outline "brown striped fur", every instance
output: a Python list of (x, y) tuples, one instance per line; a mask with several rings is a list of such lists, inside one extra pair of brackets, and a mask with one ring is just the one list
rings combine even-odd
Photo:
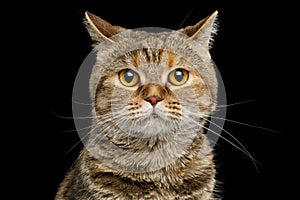
[[(216, 172), (213, 160), (213, 151), (206, 137), (204, 126), (207, 118), (215, 109), (217, 93), (217, 82), (209, 51), (209, 46), (214, 28), (215, 12), (195, 25), (176, 31), (181, 34), (185, 34), (185, 40), (180, 37), (164, 44), (170, 48), (138, 48), (116, 56), (114, 48), (121, 52), (126, 43), (123, 37), (117, 38), (118, 33), (126, 30), (118, 26), (114, 26), (94, 15), (86, 12), (87, 27), (92, 37), (96, 43), (111, 42), (111, 49), (98, 50), (99, 55), (115, 56), (111, 61), (107, 62), (98, 57), (90, 78), (90, 91), (94, 106), (92, 112), (95, 118), (93, 124), (96, 130), (90, 133), (88, 141), (83, 148), (76, 164), (68, 173), (60, 185), (55, 200), (72, 200), (125, 199), (190, 199), (209, 200), (216, 199), (215, 190), (215, 176)], [(140, 82), (135, 87), (126, 87), (120, 83), (118, 76), (123, 69), (133, 69), (139, 76)], [(186, 84), (179, 86), (172, 85), (168, 80), (169, 73), (175, 69), (185, 69), (190, 73)], [(159, 118), (149, 114), (154, 107), (146, 99), (152, 97), (159, 98), (160, 102), (155, 105), (155, 109)], [(195, 55), (189, 49), (184, 47), (185, 41), (196, 41), (197, 51)], [(142, 38), (142, 31), (128, 32), (128, 35)], [(166, 33), (162, 33), (155, 38), (149, 37), (149, 41), (159, 42), (159, 37), (163, 38)]]

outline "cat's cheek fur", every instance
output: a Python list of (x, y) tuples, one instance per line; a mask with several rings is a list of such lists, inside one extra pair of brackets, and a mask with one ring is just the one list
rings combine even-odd
[(132, 119), (134, 121), (141, 119), (144, 119), (150, 117), (151, 114), (153, 110), (152, 106), (146, 102), (144, 102), (137, 104), (139, 105), (138, 108), (133, 111), (131, 110), (129, 110), (129, 115), (131, 120)]
[(217, 102), (213, 102), (213, 100), (211, 92), (209, 89), (208, 85), (205, 82), (199, 73), (195, 71), (191, 71), (190, 74), (191, 74), (190, 79), (191, 77), (191, 82), (190, 86), (194, 92), (197, 97), (198, 101), (199, 109), (200, 113), (202, 113), (206, 115), (209, 115), (213, 110), (214, 112), (214, 104)]
[(155, 111), (163, 120), (170, 121), (169, 117), (167, 113), (168, 113), (165, 106), (164, 102), (161, 102), (157, 104), (155, 108)]

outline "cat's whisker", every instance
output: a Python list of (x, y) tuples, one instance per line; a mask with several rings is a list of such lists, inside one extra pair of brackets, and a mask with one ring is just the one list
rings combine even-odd
[(196, 129), (198, 128), (198, 124), (193, 123), (186, 118), (185, 119), (184, 117), (183, 122), (179, 129), (179, 133), (182, 129), (184, 131), (190, 129)]
[(183, 20), (180, 25), (178, 29), (180, 29), (187, 19), (191, 14), (193, 12), (194, 8), (192, 8)]
[(120, 111), (116, 111), (112, 112), (115, 114), (113, 114), (110, 112), (109, 112), (105, 114), (97, 115), (96, 118), (100, 120), (111, 119), (117, 118), (125, 116), (127, 116), (127, 113), (122, 110), (118, 110)]
[(107, 119), (103, 121), (103, 119), (101, 118), (98, 119), (101, 121), (98, 121), (99, 125), (105, 125), (107, 123), (111, 123), (113, 122), (119, 124), (123, 121), (126, 120), (126, 116), (118, 116), (120, 117), (116, 119), (111, 117), (111, 118), (108, 117)]
[(220, 104), (215, 106), (216, 107), (228, 107), (232, 106), (239, 105), (252, 102), (255, 102), (255, 100), (245, 100), (247, 101), (242, 101), (230, 104), (226, 104), (224, 105)]
[(100, 132), (98, 133), (96, 133), (96, 137), (92, 138), (94, 139), (88, 142), (91, 144), (94, 144), (96, 140), (100, 137), (103, 137), (106, 133), (107, 130), (111, 129), (111, 125), (110, 124), (106, 125), (97, 123), (96, 128), (91, 131), (92, 132), (96, 130), (97, 127)]
[(246, 126), (253, 128), (265, 130), (271, 132), (273, 132), (278, 134), (281, 132), (278, 132), (278, 131), (263, 127), (255, 125), (253, 125), (246, 123), (233, 120), (225, 118), (213, 116), (211, 116), (203, 114), (203, 116), (212, 118), (217, 119), (223, 120), (234, 123)]
[(133, 130), (135, 130), (136, 123), (134, 120), (131, 124), (128, 134), (127, 139), (127, 145), (130, 145), (130, 138), (133, 132)]
[[(130, 119), (129, 119), (127, 115), (123, 115), (125, 116), (120, 116), (120, 118), (119, 118), (115, 121), (116, 123), (121, 125), (121, 127), (123, 123), (123, 125), (127, 124)], [(120, 135), (120, 136), (129, 138), (132, 132), (132, 129), (131, 131), (133, 124), (134, 126), (134, 122), (133, 120), (129, 129), (129, 131), (126, 131), (120, 128), (120, 129), (124, 135)]]
[(81, 154), (79, 154), (79, 155), (71, 165), (67, 171), (67, 173), (71, 173), (70, 172), (74, 167), (76, 164), (81, 158)]
[[(118, 124), (122, 126), (123, 123), (123, 125), (126, 124), (129, 120), (127, 116), (128, 115), (123, 115), (125, 116), (119, 116), (119, 118), (112, 120), (117, 124)], [(120, 127), (119, 128), (121, 132), (122, 130), (122, 135), (120, 135), (118, 136), (125, 137), (127, 137), (132, 134), (130, 133), (133, 131), (129, 130), (129, 132), (128, 132), (124, 130)], [(134, 122), (132, 122), (131, 126), (133, 126)]]
[[(102, 137), (106, 135), (107, 134), (109, 133), (107, 131), (111, 130), (114, 127), (110, 124), (104, 124), (103, 122), (99, 123), (98, 121), (97, 126), (98, 128), (99, 126), (99, 130), (100, 132), (101, 133), (97, 134), (97, 136), (93, 138), (93, 141), (90, 141), (91, 144), (98, 140), (100, 136), (101, 137)], [(115, 122), (120, 123), (125, 120), (125, 121), (128, 120), (126, 117), (122, 117), (124, 118), (118, 119), (116, 122), (114, 119)], [(118, 135), (124, 137), (126, 136)], [(119, 129), (120, 131), (122, 130), (120, 129)], [(114, 134), (116, 134), (115, 132)]]
[(171, 119), (170, 121), (174, 127), (176, 129), (174, 130), (179, 130), (180, 129), (180, 125), (178, 121), (178, 120)]
[(252, 161), (255, 167), (257, 172), (258, 172), (258, 168), (257, 165), (258, 161), (255, 159), (253, 157), (243, 144), (235, 137), (228, 131), (223, 128), (217, 124), (205, 118), (203, 118), (203, 119), (211, 124), (212, 124), (223, 131), (228, 135), (235, 141), (239, 144), (237, 145), (241, 145), (240, 146), (248, 155)]
[(214, 131), (204, 126), (200, 123), (193, 120), (194, 119), (188, 119), (192, 122), (196, 124), (202, 128), (207, 130), (216, 135), (222, 139), (227, 142), (234, 147), (249, 157), (252, 161), (257, 171), (258, 171), (258, 169), (256, 163), (257, 162), (251, 155), (246, 149), (246, 151), (242, 148), (235, 144), (233, 142), (226, 138)]
[(116, 115), (107, 116), (104, 118), (100, 116), (97, 118), (102, 122), (111, 121), (118, 122), (118, 124), (120, 120), (127, 120), (128, 115), (123, 113), (122, 114)]
[[(214, 111), (213, 114), (209, 115), (208, 115), (201, 113), (201, 116), (205, 117), (209, 117), (214, 119), (218, 119), (234, 123), (245, 126), (253, 128), (260, 129), (275, 133), (280, 134), (280, 132), (272, 129), (266, 128), (261, 126), (253, 125), (247, 123), (234, 120), (226, 118), (219, 117), (212, 115), (217, 111)], [(243, 103), (243, 102), (238, 103), (225, 105), (221, 105), (220, 107), (222, 106), (226, 107), (225, 106), (237, 105)], [(192, 112), (190, 112), (190, 114), (197, 117), (197, 116), (199, 117), (200, 116)], [(251, 100), (247, 101), (243, 101), (246, 103), (247, 102), (253, 101), (255, 100)], [(188, 104), (182, 104), (182, 106), (188, 106)], [(205, 108), (206, 108), (206, 106), (202, 106)], [(208, 106), (207, 108), (209, 108)]]
[(219, 124), (213, 122), (210, 120), (206, 118), (201, 118), (203, 119), (211, 124), (212, 124), (223, 131), (236, 141), (238, 144), (238, 145), (242, 146), (240, 147), (244, 149), (242, 150), (244, 150), (248, 153), (250, 154), (244, 145), (235, 137), (228, 131), (222, 127), (218, 125)]
[[(99, 117), (97, 116), (92, 116), (94, 115), (88, 116), (71, 116), (73, 117), (64, 116), (57, 114), (53, 112), (52, 112), (55, 116), (63, 119), (74, 119), (72, 120), (77, 119), (81, 120), (92, 119), (96, 119)], [(125, 111), (122, 110), (118, 110), (120, 111), (115, 112), (116, 115), (120, 114)], [(106, 114), (102, 114), (104, 115), (101, 115), (101, 117), (106, 117)], [(111, 113), (107, 113), (110, 117), (112, 116)]]
[[(116, 102), (117, 101), (122, 102), (123, 99), (124, 101), (123, 97), (117, 95), (113, 95), (113, 98), (109, 99), (109, 102)], [(117, 85), (116, 88), (118, 88)]]
[[(226, 133), (237, 142), (240, 147), (238, 149), (240, 150), (249, 157), (252, 161), (255, 167), (257, 172), (258, 172), (257, 162), (246, 148), (243, 144), (228, 131), (223, 128), (217, 124), (205, 118), (206, 117), (212, 117), (212, 116), (201, 114), (205, 117), (200, 118), (203, 119), (208, 122), (212, 124)], [(192, 121), (195, 123), (200, 124), (198, 125), (209, 131), (217, 135), (223, 139), (227, 142), (228, 142), (236, 148), (237, 147), (239, 147), (232, 142), (226, 138), (215, 132), (206, 127), (204, 127), (199, 123), (193, 120)], [(200, 116), (193, 113), (194, 112), (190, 112), (188, 113), (192, 116), (198, 117)], [(191, 119), (189, 119), (187, 120), (191, 120)]]
[(73, 99), (70, 101), (73, 101), (71, 102), (79, 105), (91, 106), (94, 104), (90, 103), (90, 104), (77, 101)]
[(93, 125), (92, 127), (94, 127), (92, 129), (84, 134), (85, 135), (80, 137), (82, 138), (72, 146), (66, 153), (67, 154), (68, 154), (78, 145), (83, 141), (81, 140), (85, 140), (87, 136), (91, 133), (93, 133), (91, 132), (97, 128), (97, 125)]
[(101, 121), (105, 122), (107, 119), (108, 121), (122, 117), (127, 116), (126, 114), (116, 114), (114, 115), (111, 114), (107, 115), (102, 115), (98, 116), (98, 114), (96, 118)]
[[(220, 104), (213, 106), (217, 108), (229, 107), (243, 104), (253, 102), (255, 102), (255, 100), (244, 100), (246, 101), (235, 102), (237, 103), (225, 104), (221, 105), (223, 104)], [(188, 102), (191, 103), (200, 103), (202, 102), (198, 99), (189, 99)], [(201, 105), (198, 107), (207, 108), (212, 107), (212, 105), (207, 106)], [(182, 101), (186, 101), (188, 100), (184, 100)]]
[(72, 116), (74, 117), (62, 116), (55, 113), (53, 113), (55, 116), (63, 119), (74, 119), (72, 120), (77, 119), (93, 119), (96, 117), (92, 116), (80, 116), (76, 117)]
[(89, 129), (95, 125), (92, 125), (90, 126), (79, 128), (68, 130), (63, 131), (64, 133), (73, 132), (80, 131), (84, 130)]

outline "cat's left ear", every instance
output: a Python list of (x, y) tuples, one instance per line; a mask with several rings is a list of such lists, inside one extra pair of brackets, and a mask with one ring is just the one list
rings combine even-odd
[(193, 38), (201, 43), (204, 47), (209, 49), (212, 45), (214, 33), (215, 35), (217, 31), (217, 26), (216, 21), (218, 13), (218, 11), (215, 11), (210, 15), (199, 22), (193, 26), (187, 26), (187, 27), (180, 30), (180, 31), (184, 33), (190, 37)]

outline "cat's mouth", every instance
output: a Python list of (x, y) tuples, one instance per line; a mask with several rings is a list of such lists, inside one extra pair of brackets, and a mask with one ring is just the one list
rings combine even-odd
[(150, 115), (150, 118), (153, 119), (161, 119), (161, 118), (157, 113), (156, 114), (154, 110)]
[(147, 124), (151, 126), (156, 126), (161, 124), (164, 120), (165, 119), (156, 112), (155, 111), (154, 109), (151, 113), (146, 116), (145, 115), (144, 122)]

